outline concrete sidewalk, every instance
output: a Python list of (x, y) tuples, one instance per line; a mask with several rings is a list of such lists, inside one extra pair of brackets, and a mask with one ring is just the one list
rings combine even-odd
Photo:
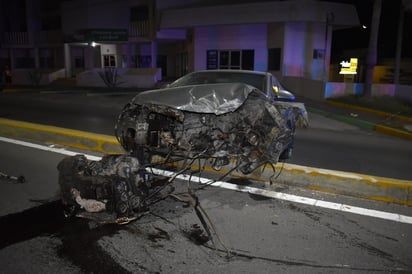
[[(271, 181), (296, 186), (313, 190), (356, 197), (366, 199), (394, 203), (408, 206), (412, 206), (412, 181), (394, 179), (361, 174), (301, 166), (285, 163), (279, 163), (275, 166), (267, 165), (260, 168), (248, 176), (235, 173), (232, 175), (236, 176), (247, 177), (256, 180), (267, 182)], [(0, 118), (0, 136), (9, 137), (47, 144), (60, 145), (90, 151), (98, 152), (104, 154), (113, 154), (124, 153), (124, 151), (115, 137), (113, 136), (92, 133), (69, 129), (52, 126), (48, 126)], [(207, 171), (216, 172), (211, 167), (206, 166)], [(230, 169), (220, 171), (220, 173), (225, 173)]]

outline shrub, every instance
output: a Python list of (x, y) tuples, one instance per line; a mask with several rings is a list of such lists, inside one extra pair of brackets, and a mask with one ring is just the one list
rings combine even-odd
[(106, 85), (106, 86), (110, 88), (114, 88), (118, 86), (122, 82), (119, 82), (120, 77), (118, 73), (116, 68), (106, 67), (98, 72), (99, 75), (102, 79)]

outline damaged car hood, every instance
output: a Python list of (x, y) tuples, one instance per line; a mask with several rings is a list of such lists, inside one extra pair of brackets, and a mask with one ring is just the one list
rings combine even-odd
[(147, 91), (135, 96), (133, 103), (138, 104), (146, 104), (161, 105), (184, 111), (200, 113), (213, 113), (217, 115), (233, 112), (241, 106), (252, 91), (261, 92), (255, 88), (249, 85), (241, 83), (224, 83), (222, 84), (196, 85)]

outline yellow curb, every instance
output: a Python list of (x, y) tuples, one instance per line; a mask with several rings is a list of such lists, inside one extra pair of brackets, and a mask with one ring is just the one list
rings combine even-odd
[[(304, 173), (316, 176), (332, 178), (341, 179), (348, 179), (356, 181), (361, 181), (373, 185), (380, 185), (386, 188), (394, 186), (399, 187), (403, 189), (407, 189), (412, 187), (412, 181), (376, 176), (369, 175), (351, 172), (331, 170), (327, 169), (310, 167), (292, 164), (285, 163), (283, 169), (293, 172)], [(278, 163), (276, 166), (282, 165)]]
[(412, 181), (389, 178), (349, 172), (332, 170), (302, 166), (291, 164), (285, 164), (284, 168), (290, 175), (284, 177), (288, 180), (301, 186), (304, 184), (309, 189), (331, 193), (345, 195), (362, 198), (370, 200), (381, 201), (405, 205), (412, 206)]
[(372, 109), (359, 106), (338, 102), (327, 100), (323, 101), (327, 104), (331, 105), (350, 109), (355, 110), (366, 112), (372, 114), (379, 116), (386, 117), (393, 117), (399, 120), (412, 123), (412, 118), (400, 115), (396, 115), (386, 112)]
[[(235, 170), (231, 176), (267, 182), (272, 181), (319, 191), (356, 197), (405, 205), (412, 206), (412, 181), (373, 176), (355, 173), (323, 169), (296, 165), (285, 163), (279, 163), (275, 165), (265, 165), (257, 169), (249, 175), (244, 175)], [(115, 154), (124, 153), (122, 147), (114, 136), (92, 133), (82, 131), (18, 121), (0, 118), (0, 135), (10, 136), (14, 137), (53, 143), (87, 150), (100, 152), (106, 154)], [(201, 166), (191, 165), (192, 170), (202, 170), (220, 174), (224, 174), (234, 167), (234, 163), (229, 166), (227, 170), (215, 171), (206, 160)]]
[(396, 129), (389, 127), (377, 124), (376, 126), (375, 124), (375, 131), (398, 137), (403, 138), (408, 140), (412, 140), (412, 134), (407, 132)]
[[(357, 173), (316, 168), (285, 163), (278, 163), (274, 166), (269, 164), (265, 165), (248, 175), (243, 175), (235, 170), (230, 176), (264, 182), (271, 182), (272, 178), (276, 182), (302, 187), (312, 190), (335, 194), (355, 197), (382, 202), (394, 203), (408, 206), (412, 206), (412, 181), (389, 178), (362, 174)], [(222, 175), (227, 173), (233, 166), (223, 170), (216, 171), (206, 163), (201, 166), (195, 165), (190, 166), (192, 170), (200, 170)], [(171, 166), (182, 168), (184, 166), (180, 163), (175, 163)]]
[(76, 130), (52, 126), (36, 124), (34, 123), (11, 120), (10, 119), (0, 118), (0, 135), (24, 138), (43, 142), (56, 144), (87, 150), (110, 154), (124, 153), (124, 151), (121, 147), (117, 139), (113, 136), (87, 132)]

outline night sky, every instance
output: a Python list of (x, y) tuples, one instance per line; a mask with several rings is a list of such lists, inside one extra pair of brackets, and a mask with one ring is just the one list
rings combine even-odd
[[(361, 25), (366, 25), (368, 29), (363, 29), (362, 27), (343, 30), (336, 30), (333, 34), (332, 52), (333, 58), (343, 54), (344, 49), (368, 49), (370, 27), (373, 9), (373, 0), (335, 0), (332, 2), (337, 2), (350, 3), (356, 6)], [(382, 3), (381, 17), (378, 41), (378, 59), (389, 58), (394, 58), (395, 56), (399, 13), (401, 0), (383, 0)], [(405, 58), (412, 58), (412, 10), (405, 13), (403, 36), (402, 57)]]

